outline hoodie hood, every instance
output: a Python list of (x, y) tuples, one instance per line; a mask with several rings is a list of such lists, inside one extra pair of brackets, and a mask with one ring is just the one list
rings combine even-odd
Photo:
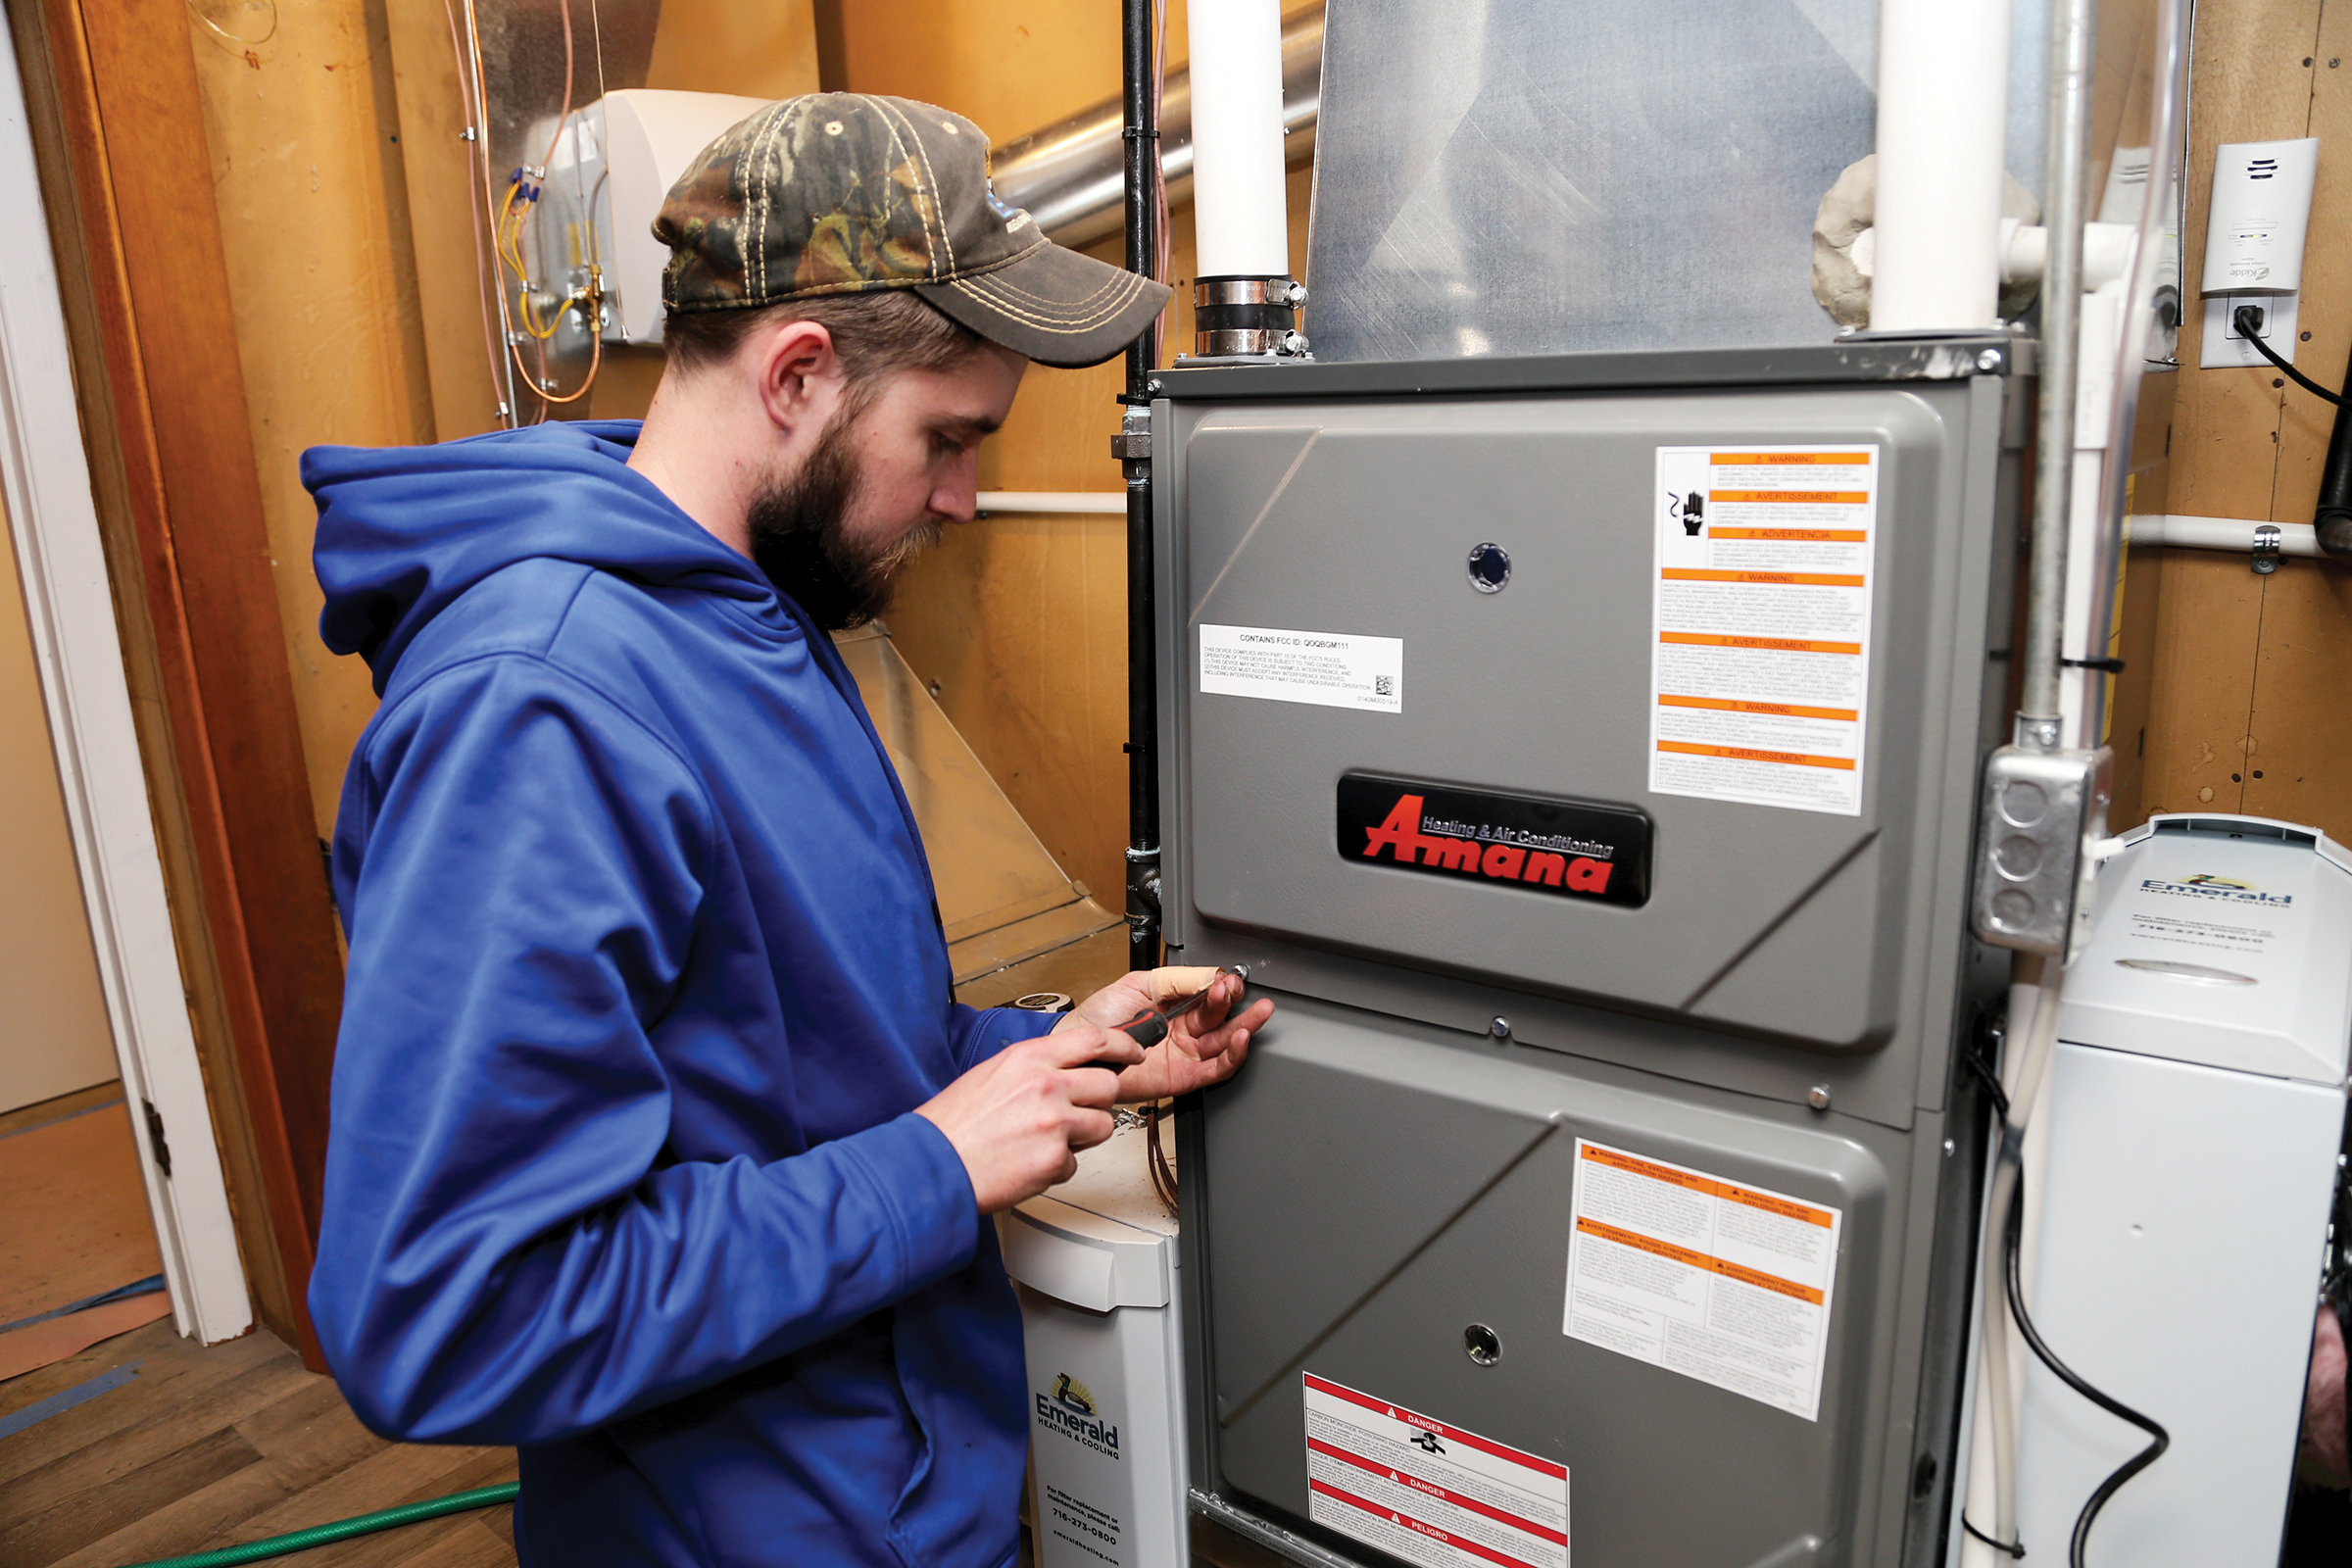
[(321, 446), (303, 454), (301, 475), (320, 510), (313, 562), (326, 600), (318, 627), (328, 649), (365, 658), (381, 696), (404, 651), (434, 616), (479, 581), (522, 561), (546, 557), (608, 571), (653, 586), (696, 589), (775, 611), (776, 591), (755, 564), (688, 516), (653, 483), (625, 466), (641, 424), (637, 420), (553, 422), (425, 447), (376, 449)]

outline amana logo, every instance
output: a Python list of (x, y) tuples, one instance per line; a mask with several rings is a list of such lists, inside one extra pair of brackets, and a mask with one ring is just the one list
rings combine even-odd
[(1035, 1393), (1036, 1424), (1114, 1460), (1120, 1457), (1118, 1428), (1102, 1420), (1091, 1390), (1065, 1373), (1057, 1373), (1051, 1391)]
[(2141, 891), (2170, 896), (2237, 903), (2283, 906), (2293, 904), (2292, 896), (2267, 893), (2245, 883), (2206, 873), (2201, 873), (2180, 879), (2142, 878)]
[[(1419, 863), (1505, 881), (1521, 881), (1597, 895), (1605, 893), (1614, 867), (1606, 860), (1587, 856), (1570, 857), (1503, 842), (1485, 843), (1473, 838), (1427, 832), (1423, 796), (1403, 795), (1379, 826), (1368, 829), (1363, 856), (1378, 859), (1385, 849), (1397, 863)], [(1604, 855), (1612, 852), (1609, 846), (1592, 845)]]

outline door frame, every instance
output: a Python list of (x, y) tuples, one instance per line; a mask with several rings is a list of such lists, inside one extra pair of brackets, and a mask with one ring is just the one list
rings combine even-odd
[[(245, 1333), (253, 1314), (180, 966), (75, 393), (72, 357), (14, 38), (1, 37), (0, 99), (0, 207), (20, 215), (0, 242), (0, 475), (65, 807), (118, 1060), (176, 1327), (208, 1345)], [(168, 1128), (170, 1174), (165, 1173), (154, 1129)]]

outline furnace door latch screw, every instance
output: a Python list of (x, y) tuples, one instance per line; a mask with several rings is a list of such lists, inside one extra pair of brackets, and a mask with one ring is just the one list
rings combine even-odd
[(1511, 1037), (1511, 1026), (1507, 1018), (1497, 1015), (1491, 1020), (1488, 1033), (1496, 1041), (1508, 1041)]
[(1807, 1092), (1806, 1102), (1815, 1111), (1826, 1111), (1832, 1103), (1831, 1090), (1825, 1085), (1815, 1085)]

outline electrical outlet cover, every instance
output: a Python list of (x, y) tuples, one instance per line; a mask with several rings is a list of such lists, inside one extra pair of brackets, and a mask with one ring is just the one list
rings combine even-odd
[(2255, 305), (2265, 312), (2263, 339), (2281, 359), (2293, 364), (2297, 342), (2297, 297), (2295, 293), (2211, 295), (2204, 299), (2204, 323), (2200, 367), (2276, 368), (2236, 330), (2233, 314), (2240, 306)]

